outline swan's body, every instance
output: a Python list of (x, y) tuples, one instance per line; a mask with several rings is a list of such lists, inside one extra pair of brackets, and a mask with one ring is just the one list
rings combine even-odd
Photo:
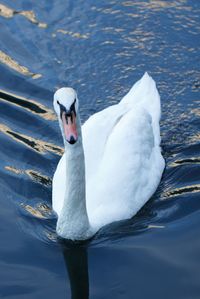
[[(65, 152), (58, 165), (53, 180), (53, 209), (58, 213), (58, 219), (57, 230), (58, 234), (65, 238), (72, 239), (86, 239), (95, 233), (98, 229), (107, 224), (116, 221), (129, 218), (135, 215), (139, 210), (147, 201), (155, 191), (160, 181), (164, 167), (164, 160), (161, 154), (160, 145), (160, 131), (159, 127), (160, 111), (160, 99), (155, 83), (151, 77), (146, 73), (141, 80), (137, 82), (119, 104), (110, 107), (92, 116), (86, 121), (82, 127), (82, 134), (83, 148), (80, 137), (77, 143), (68, 145), (65, 141)], [(85, 156), (85, 169), (84, 166), (84, 154)]]

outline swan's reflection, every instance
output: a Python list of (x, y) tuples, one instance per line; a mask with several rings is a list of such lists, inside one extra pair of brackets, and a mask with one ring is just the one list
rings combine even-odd
[[(60, 238), (58, 238), (59, 244), (61, 245), (61, 249), (63, 253), (66, 266), (69, 278), (70, 285), (71, 291), (71, 299), (89, 299), (90, 296), (89, 291), (89, 282), (88, 259), (88, 253), (89, 245), (91, 240), (86, 241), (74, 242)], [(100, 243), (104, 240), (103, 242), (109, 243), (109, 241), (120, 240), (120, 238), (124, 238), (139, 234), (151, 228), (156, 227), (156, 228), (161, 226), (150, 225), (148, 223), (146, 213), (144, 214), (144, 218), (142, 223), (142, 212), (140, 212), (140, 219), (141, 223), (138, 222), (136, 217), (125, 221), (121, 221), (110, 224), (106, 226), (98, 232), (98, 237), (93, 238), (93, 245)], [(109, 255), (109, 249), (108, 252), (103, 251), (99, 256), (98, 252), (96, 258), (100, 259), (107, 260), (107, 255)], [(112, 256), (111, 266), (118, 264), (118, 256)], [(152, 215), (150, 213), (149, 218), (151, 219)]]
[(73, 244), (62, 240), (60, 242), (62, 249), (67, 269), (69, 277), (71, 289), (71, 298), (74, 299), (88, 299), (89, 297), (89, 282), (88, 267), (87, 246), (80, 244)]

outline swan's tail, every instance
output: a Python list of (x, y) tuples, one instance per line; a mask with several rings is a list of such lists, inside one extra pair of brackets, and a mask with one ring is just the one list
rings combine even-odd
[(130, 90), (126, 95), (121, 101), (121, 103), (128, 105), (132, 110), (137, 105), (139, 105), (145, 108), (150, 114), (152, 118), (152, 124), (154, 131), (155, 140), (156, 144), (160, 144), (160, 135), (159, 122), (161, 114), (160, 99), (160, 98), (156, 85), (155, 81), (153, 80), (151, 76), (149, 76), (147, 72), (146, 72), (140, 80), (136, 82)]

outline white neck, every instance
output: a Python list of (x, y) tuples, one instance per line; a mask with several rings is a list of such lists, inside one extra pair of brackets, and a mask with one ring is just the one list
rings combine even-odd
[(57, 226), (56, 230), (59, 235), (64, 238), (74, 240), (81, 240), (89, 238), (92, 234), (92, 230), (89, 223), (86, 207), (85, 177), (85, 161), (83, 148), (82, 143), (82, 138), (80, 120), (78, 114), (77, 116), (78, 141), (74, 144), (68, 144), (64, 137), (64, 142), (66, 158), (66, 188), (64, 202), (62, 210), (60, 215), (58, 219)]

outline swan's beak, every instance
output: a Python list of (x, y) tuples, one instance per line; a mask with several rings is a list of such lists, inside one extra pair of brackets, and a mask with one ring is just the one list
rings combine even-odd
[(76, 124), (76, 117), (74, 112), (73, 111), (69, 114), (65, 112), (62, 112), (61, 118), (62, 120), (64, 131), (65, 137), (68, 143), (73, 144), (77, 142), (78, 136)]

